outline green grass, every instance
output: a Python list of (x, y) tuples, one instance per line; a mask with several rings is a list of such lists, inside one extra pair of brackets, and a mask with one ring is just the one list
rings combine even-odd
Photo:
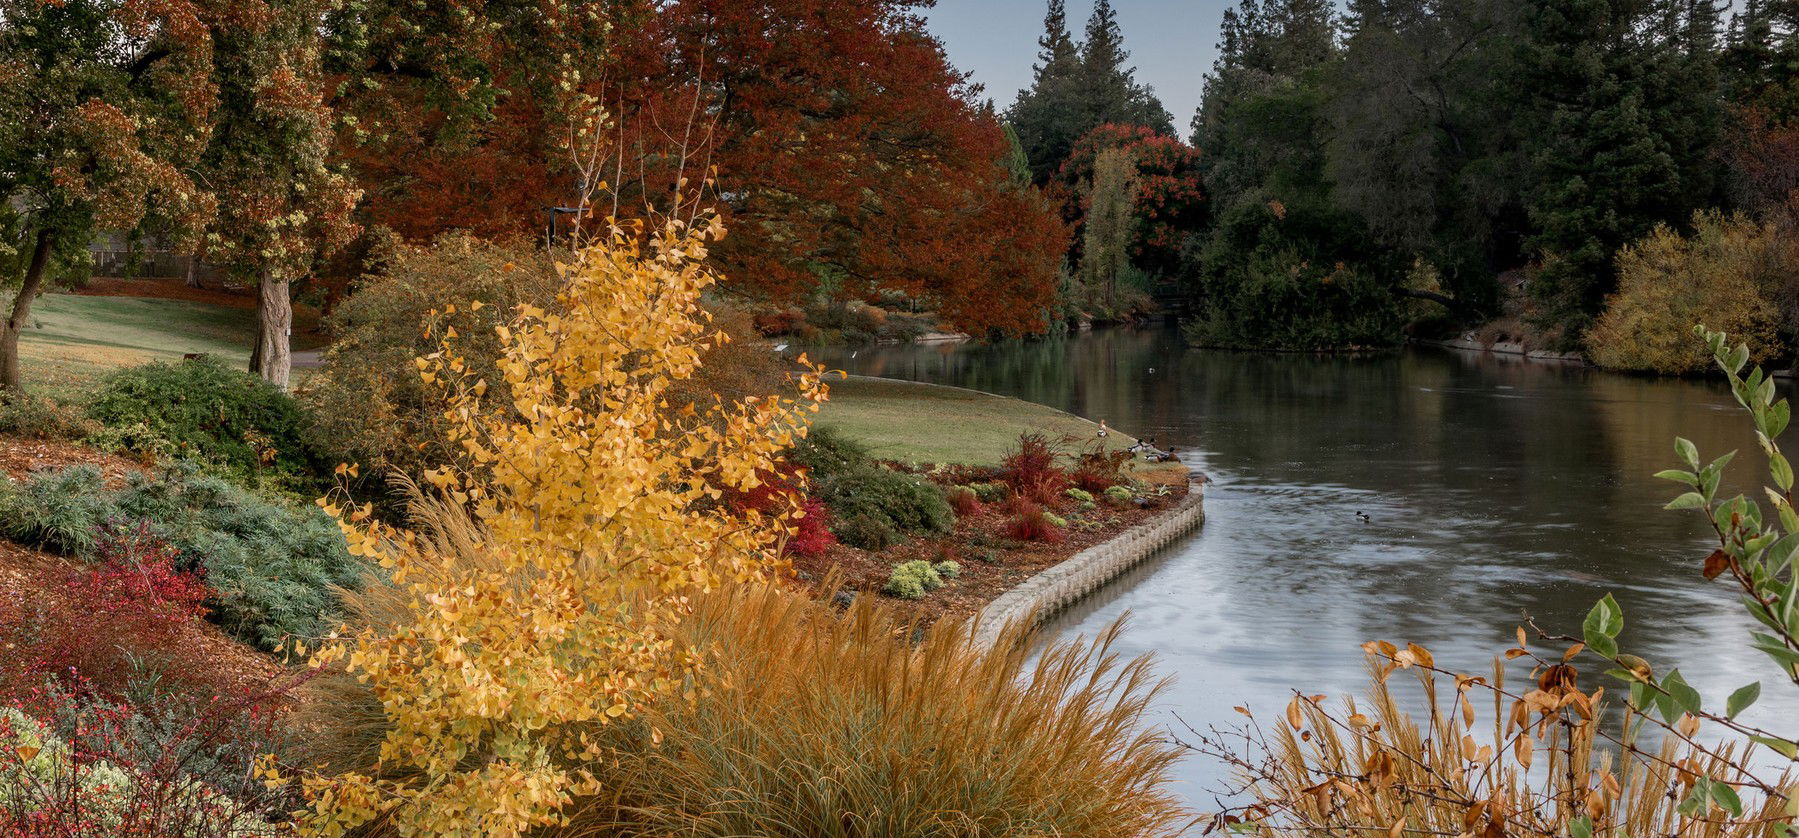
[[(830, 380), (830, 400), (822, 407), (816, 423), (837, 425), (850, 437), (870, 447), (876, 458), (923, 463), (997, 465), (1023, 432), (1041, 432), (1054, 442), (1070, 436), (1082, 442), (1095, 438), (1097, 424), (1065, 412), (1029, 402), (962, 389), (910, 382), (856, 376), (845, 380)], [(1108, 448), (1126, 447), (1134, 440), (1116, 430), (1107, 437)]]
[[(33, 302), (27, 327), (21, 336), (20, 358), (26, 388), (62, 401), (84, 401), (98, 377), (120, 368), (161, 360), (175, 360), (190, 352), (217, 355), (232, 364), (247, 364), (255, 331), (253, 310), (166, 299), (47, 294)], [(298, 325), (295, 330), (296, 349), (307, 335)]]

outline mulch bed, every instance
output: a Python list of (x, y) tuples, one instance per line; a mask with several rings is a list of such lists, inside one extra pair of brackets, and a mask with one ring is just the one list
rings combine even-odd
[(19, 481), (36, 469), (59, 468), (77, 465), (92, 465), (98, 467), (108, 488), (116, 488), (123, 485), (128, 475), (145, 470), (142, 462), (121, 456), (104, 453), (75, 443), (32, 439), (10, 436), (0, 437), (0, 473)]
[(974, 617), (986, 604), (1033, 575), (1178, 505), (1188, 491), (1185, 481), (1167, 481), (1168, 494), (1148, 498), (1149, 507), (1115, 507), (1102, 503), (1092, 511), (1078, 512), (1069, 505), (1057, 511), (1070, 521), (1061, 544), (1013, 541), (1002, 534), (1008, 516), (999, 504), (988, 505), (973, 515), (959, 517), (952, 532), (939, 537), (911, 536), (906, 542), (876, 554), (837, 543), (820, 556), (793, 558), (794, 571), (802, 581), (819, 581), (836, 571), (846, 588), (877, 595), (886, 584), (895, 565), (914, 560), (958, 562), (961, 574), (916, 602), (890, 599), (914, 608), (920, 622)]

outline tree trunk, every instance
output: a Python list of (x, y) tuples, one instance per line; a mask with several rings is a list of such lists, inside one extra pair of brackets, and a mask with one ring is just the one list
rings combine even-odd
[(38, 234), (26, 272), (8, 318), (0, 327), (0, 390), (22, 390), (18, 352), (20, 335), (28, 319), (30, 306), (40, 291), (53, 240), (50, 229), (41, 229)]
[(185, 283), (187, 287), (199, 289), (203, 287), (199, 274), (199, 266), (205, 246), (197, 246), (194, 252), (189, 255), (186, 272)]
[(257, 314), (257, 339), (252, 351), (250, 371), (284, 390), (288, 387), (291, 367), (290, 347), (292, 311), (288, 280), (275, 278), (265, 272), (258, 283)]

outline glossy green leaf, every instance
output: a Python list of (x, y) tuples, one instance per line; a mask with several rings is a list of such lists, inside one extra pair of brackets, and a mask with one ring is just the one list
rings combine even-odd
[(1733, 719), (1750, 706), (1760, 697), (1761, 687), (1760, 682), (1755, 682), (1738, 689), (1730, 695), (1727, 701), (1727, 717)]

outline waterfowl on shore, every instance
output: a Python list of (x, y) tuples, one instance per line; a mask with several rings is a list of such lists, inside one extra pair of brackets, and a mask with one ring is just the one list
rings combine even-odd
[(1156, 450), (1154, 449), (1154, 438), (1145, 440), (1140, 439), (1126, 449), (1130, 454), (1141, 454)]
[(1102, 439), (1108, 436), (1109, 431), (1106, 425), (1106, 421), (1102, 418), (1098, 423), (1097, 437)]

